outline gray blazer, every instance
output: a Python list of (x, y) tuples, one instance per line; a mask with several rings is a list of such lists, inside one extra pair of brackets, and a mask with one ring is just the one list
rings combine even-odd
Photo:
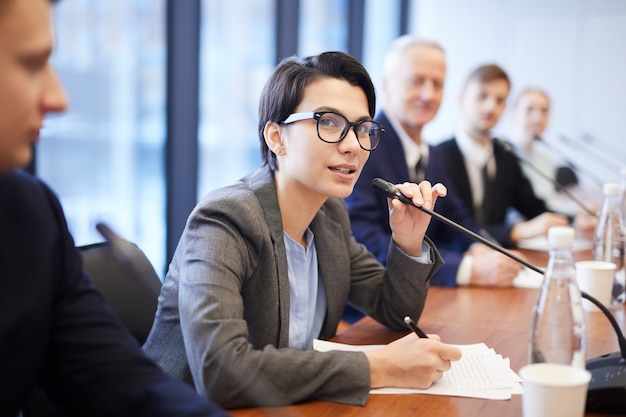
[[(198, 204), (189, 217), (163, 285), (154, 325), (144, 349), (166, 372), (195, 384), (196, 389), (226, 407), (290, 404), (309, 399), (320, 399), (361, 405), (366, 402), (370, 385), (369, 365), (364, 353), (303, 351), (288, 348), (289, 312), (289, 287), (287, 263), (282, 224), (272, 173), (266, 168), (261, 168), (233, 185), (210, 193)], [(315, 237), (319, 267), (327, 296), (327, 312), (319, 338), (328, 339), (334, 335), (346, 301), (393, 329), (404, 330), (403, 316), (419, 317), (422, 311), (430, 278), (443, 261), (429, 240), (431, 264), (419, 264), (403, 254), (395, 245), (391, 245), (387, 270), (352, 236), (346, 207), (340, 199), (329, 198), (310, 225)]]

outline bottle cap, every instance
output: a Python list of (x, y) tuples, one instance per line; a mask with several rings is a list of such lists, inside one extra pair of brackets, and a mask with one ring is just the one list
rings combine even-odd
[(548, 231), (548, 237), (549, 247), (555, 249), (571, 249), (573, 245), (575, 233), (574, 228), (570, 227), (560, 226), (553, 226)]
[(620, 189), (619, 184), (615, 183), (605, 183), (603, 186), (603, 192), (604, 196), (615, 196), (619, 195)]

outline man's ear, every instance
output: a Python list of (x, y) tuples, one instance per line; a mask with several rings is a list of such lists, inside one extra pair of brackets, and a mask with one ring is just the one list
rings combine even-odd
[(283, 155), (285, 151), (283, 142), (282, 137), (283, 132), (279, 123), (275, 122), (267, 122), (264, 128), (264, 138), (267, 146), (271, 150), (277, 155)]

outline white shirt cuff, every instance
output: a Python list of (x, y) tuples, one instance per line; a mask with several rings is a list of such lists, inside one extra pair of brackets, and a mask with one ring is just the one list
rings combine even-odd
[(424, 242), (423, 241), (422, 248), (422, 255), (418, 257), (413, 256), (406, 254), (399, 246), (398, 249), (399, 251), (409, 258), (415, 261), (423, 264), (427, 264), (431, 263), (430, 256), (430, 249), (429, 245)]
[(458, 286), (465, 286), (469, 285), (471, 277), (471, 273), (473, 264), (473, 256), (469, 255), (465, 255), (462, 260), (457, 271), (456, 282)]

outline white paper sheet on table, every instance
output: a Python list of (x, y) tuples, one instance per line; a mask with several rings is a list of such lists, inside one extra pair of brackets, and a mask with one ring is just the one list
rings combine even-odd
[[(444, 374), (441, 380), (437, 381), (427, 389), (384, 388), (370, 390), (374, 394), (410, 394), (417, 393), (422, 394), (456, 396), (501, 400), (510, 399), (512, 394), (522, 394), (521, 380), (517, 374), (511, 370), (509, 361), (482, 343), (468, 345), (455, 345), (462, 350), (462, 359), (452, 363), (451, 369)], [(320, 351), (338, 350), (363, 351), (382, 348), (382, 345), (350, 345), (318, 340), (314, 340), (314, 349)]]
[[(546, 236), (536, 236), (538, 237), (527, 239), (521, 240), (517, 242), (516, 246), (522, 249), (524, 249), (547, 252), (549, 249), (548, 240)], [(577, 251), (588, 250), (593, 247), (593, 242), (589, 240), (580, 239), (576, 238), (573, 244), (573, 251)]]
[(514, 279), (512, 283), (514, 287), (527, 288), (540, 288), (543, 282), (544, 275), (529, 268), (525, 267), (520, 270), (518, 274)]

